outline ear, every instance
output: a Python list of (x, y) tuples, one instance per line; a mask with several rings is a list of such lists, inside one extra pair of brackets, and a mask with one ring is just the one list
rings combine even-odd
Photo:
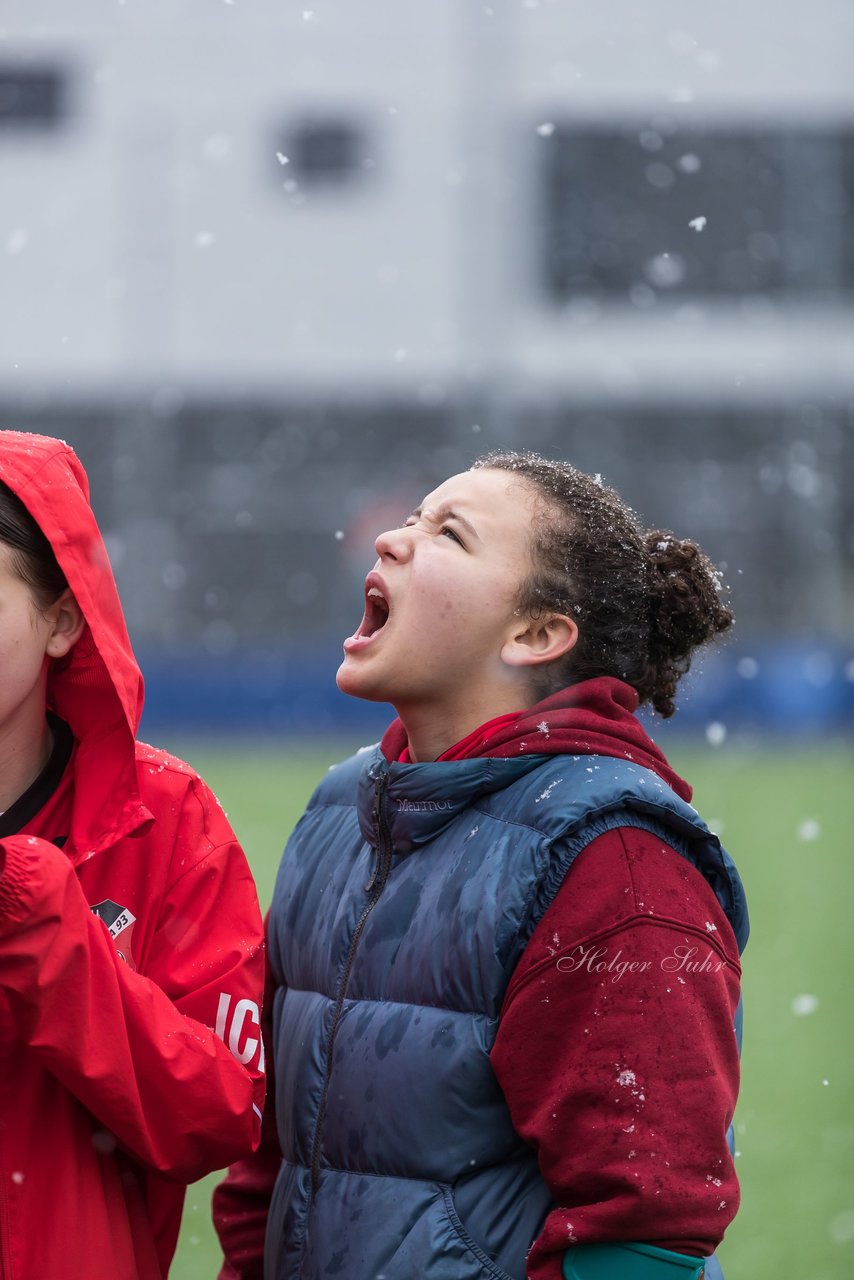
[(58, 599), (44, 612), (44, 616), (50, 625), (51, 629), (46, 644), (46, 653), (48, 657), (57, 658), (65, 656), (79, 639), (86, 625), (82, 610), (70, 589), (66, 589)]
[(537, 619), (531, 619), (520, 625), (506, 642), (501, 651), (501, 659), (510, 667), (524, 667), (550, 663), (570, 652), (577, 642), (579, 633), (577, 623), (567, 615), (549, 614)]

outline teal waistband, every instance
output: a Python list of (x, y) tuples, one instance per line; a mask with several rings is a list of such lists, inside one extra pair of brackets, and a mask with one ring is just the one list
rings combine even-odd
[(622, 1244), (580, 1245), (570, 1250), (564, 1255), (563, 1270), (564, 1280), (703, 1280), (704, 1260), (648, 1245), (620, 1243)]

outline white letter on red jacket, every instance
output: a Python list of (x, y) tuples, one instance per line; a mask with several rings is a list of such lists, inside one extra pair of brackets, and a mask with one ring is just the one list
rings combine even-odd
[[(231, 994), (223, 992), (220, 996), (218, 1005), (215, 1032), (228, 1046), (235, 1058), (242, 1064), (248, 1063), (259, 1049), (260, 1038), (247, 1038), (241, 1052), (239, 1047), (241, 1037), (244, 1033), (247, 1017), (256, 1026), (260, 1026), (260, 1015), (257, 1005), (252, 1001), (245, 999), (238, 1001), (229, 1020), (229, 1013)], [(261, 1045), (261, 1060), (258, 1068), (263, 1071), (263, 1045)], [(228, 1027), (230, 1021), (230, 1031)]]

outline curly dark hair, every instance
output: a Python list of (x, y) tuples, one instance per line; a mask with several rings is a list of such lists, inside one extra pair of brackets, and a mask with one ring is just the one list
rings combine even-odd
[(476, 459), (473, 468), (505, 470), (533, 487), (541, 500), (532, 532), (535, 570), (521, 586), (519, 609), (534, 618), (550, 611), (568, 614), (579, 624), (578, 642), (566, 656), (538, 669), (535, 676), (540, 698), (585, 679), (606, 675), (618, 677), (634, 687), (642, 703), (649, 703), (665, 718), (674, 714), (677, 681), (689, 670), (694, 651), (731, 627), (734, 616), (724, 601), (722, 576), (698, 545), (662, 530), (644, 531), (636, 516), (615, 490), (565, 462), (549, 460), (535, 453), (495, 451)]

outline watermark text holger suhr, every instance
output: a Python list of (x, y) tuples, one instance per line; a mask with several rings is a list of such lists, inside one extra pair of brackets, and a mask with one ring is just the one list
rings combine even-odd
[(624, 958), (621, 948), (609, 956), (608, 947), (579, 945), (572, 952), (556, 960), (556, 966), (560, 972), (569, 974), (581, 972), (610, 975), (611, 982), (617, 982), (627, 974), (647, 973), (657, 963), (663, 972), (679, 975), (709, 973), (719, 973), (726, 963), (708, 947), (702, 956), (699, 947), (687, 945), (674, 947), (672, 952), (656, 961)]

